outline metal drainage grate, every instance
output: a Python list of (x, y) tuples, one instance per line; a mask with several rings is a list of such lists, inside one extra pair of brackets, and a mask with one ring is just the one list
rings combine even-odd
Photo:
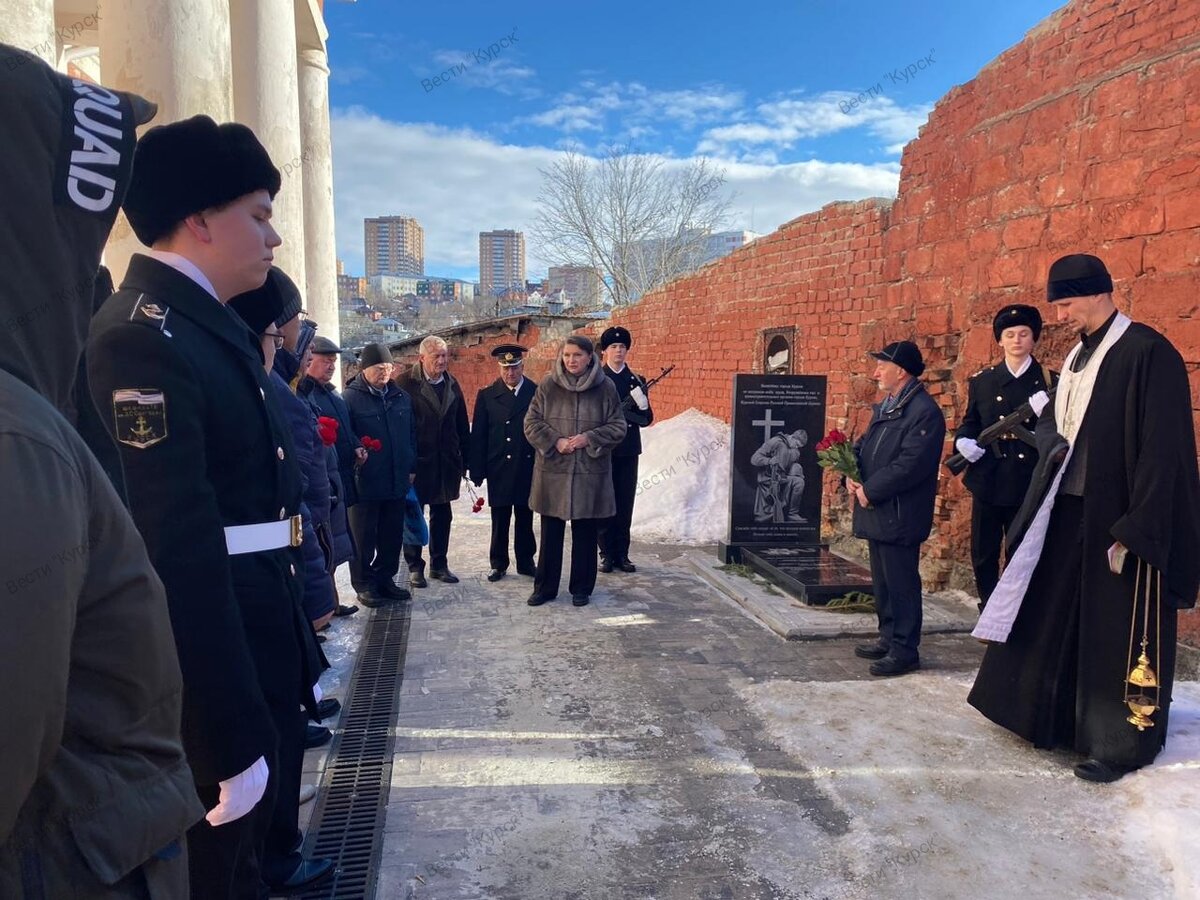
[(340, 729), (331, 748), (305, 846), (305, 856), (334, 859), (336, 867), (333, 877), (297, 896), (311, 900), (365, 900), (374, 896), (388, 799), (394, 747), (394, 725), (399, 699), (410, 624), (409, 604), (393, 604), (376, 610), (366, 631), (339, 724)]

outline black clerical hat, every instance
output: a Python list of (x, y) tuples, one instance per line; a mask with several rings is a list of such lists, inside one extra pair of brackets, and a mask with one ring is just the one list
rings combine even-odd
[(273, 199), (281, 185), (281, 177), (264, 148), (249, 127), (238, 123), (218, 124), (207, 116), (199, 115), (189, 119), (149, 129), (138, 141), (134, 153), (131, 183), (122, 207), (138, 239), (148, 246), (170, 233), (177, 224), (188, 216), (206, 209), (223, 205), (260, 189), (266, 190)]
[(1113, 284), (1111, 276), (1102, 260), (1090, 254), (1071, 254), (1060, 258), (1053, 263), (1048, 273), (1047, 296), (1050, 301), (1103, 294), (1112, 292)]

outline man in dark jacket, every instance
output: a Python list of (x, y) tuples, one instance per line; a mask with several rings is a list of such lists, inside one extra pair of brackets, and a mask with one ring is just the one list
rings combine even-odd
[(302, 631), (310, 627), (300, 608), (300, 482), (289, 432), (278, 411), (258, 340), (225, 305), (229, 299), (264, 282), (279, 237), (270, 224), (273, 197), (280, 187), (280, 174), (248, 127), (197, 117), (147, 131), (138, 142), (134, 175), (123, 208), (140, 242), (153, 249), (133, 256), (122, 285), (94, 318), (87, 348), (92, 395), (120, 447), (132, 512), (166, 592), (184, 682), (183, 741), (199, 795), (210, 812), (188, 835), (193, 898), (223, 897), (260, 891), (259, 854), (277, 786), (277, 734), (270, 709), (274, 706), (316, 705), (312, 690), (318, 673), (304, 669)]
[(491, 513), (490, 570), (488, 580), (494, 582), (502, 578), (509, 565), (508, 545), (511, 520), (515, 519), (514, 549), (517, 573), (535, 576), (536, 542), (533, 531), (533, 514), (528, 503), (534, 465), (534, 451), (524, 434), (524, 419), (537, 385), (523, 375), (525, 347), (507, 344), (495, 347), (490, 354), (499, 361), (500, 378), (477, 393), (471, 432), (470, 461), (470, 478), (477, 485), (487, 484), (487, 498)]
[[(184, 832), (204, 816), (180, 742), (182, 683), (163, 585), (151, 566), (144, 544), (108, 475), (68, 420), (80, 355), (92, 310), (92, 280), (130, 176), (135, 127), (153, 116), (153, 105), (136, 97), (70, 79), (24, 51), (0, 44), (0, 114), (1, 234), (0, 302), (5, 324), (0, 333), (0, 501), (8, 525), (0, 542), (0, 577), (6, 597), (4, 627), (0, 631), (0, 682), (9, 687), (5, 734), (0, 743), (0, 898), (185, 898), (188, 894)], [(98, 201), (72, 194), (71, 154), (92, 138), (94, 125), (103, 126), (107, 152), (82, 165), (112, 186)], [(117, 460), (116, 444), (104, 429), (89, 435), (106, 459)], [(77, 410), (96, 415), (86, 390), (74, 397)], [(86, 124), (77, 118), (76, 99), (93, 101)]]
[(901, 675), (919, 668), (919, 647), (922, 618), (922, 599), (919, 567), (920, 544), (930, 535), (941, 451), (946, 431), (943, 414), (918, 379), (925, 367), (919, 350), (914, 343), (902, 340), (871, 354), (878, 362), (873, 376), (886, 397), (874, 410), (869, 427), (856, 445), (862, 483), (847, 479), (847, 485), (854, 498), (853, 535), (867, 539), (880, 634), (878, 642), (857, 647), (856, 656), (873, 660), (869, 673), (879, 676)]
[(393, 580), (398, 571), (404, 528), (405, 498), (415, 477), (417, 461), (416, 440), (413, 411), (409, 396), (391, 381), (393, 365), (390, 350), (384, 344), (368, 344), (361, 353), (361, 371), (347, 387), (345, 400), (351, 416), (353, 430), (367, 449), (367, 457), (357, 471), (357, 503), (349, 511), (350, 523), (358, 553), (351, 566), (351, 580), (361, 602), (370, 608), (410, 599), (410, 592), (396, 586)]
[(616, 387), (628, 428), (624, 440), (612, 451), (612, 469), (616, 514), (600, 523), (598, 538), (601, 559), (599, 570), (608, 573), (617, 568), (624, 572), (636, 572), (636, 566), (629, 560), (630, 532), (637, 485), (638, 459), (642, 451), (640, 429), (653, 423), (653, 412), (649, 404), (645, 380), (631, 371), (624, 362), (632, 343), (631, 334), (624, 327), (611, 327), (602, 333), (599, 345), (604, 361), (603, 371)]
[(1037, 416), (1032, 414), (1022, 425), (1028, 436), (1028, 441), (1009, 434), (984, 449), (975, 442), (981, 431), (1015, 411), (1035, 393), (1051, 389), (1058, 376), (1037, 362), (1032, 353), (1042, 329), (1042, 319), (1036, 307), (1014, 303), (1001, 309), (993, 320), (993, 333), (1004, 354), (1004, 360), (977, 373), (969, 380), (967, 409), (956, 433), (955, 447), (970, 463), (962, 481), (972, 495), (971, 559), (982, 611), (999, 578), (1001, 547), (1029, 486), (1039, 455), (1031, 442)]
[[(416, 494), (420, 503), (429, 507), (430, 556), (430, 577), (448, 583), (455, 583), (459, 580), (448, 568), (447, 555), (452, 517), (451, 502), (459, 497), (460, 484), (466, 469), (464, 457), (469, 446), (469, 427), (464, 396), (457, 382), (447, 371), (448, 349), (445, 340), (431, 335), (421, 341), (419, 361), (397, 378), (397, 385), (408, 393), (411, 398), (417, 438)], [(426, 587), (421, 545), (406, 544), (404, 553), (414, 587)]]

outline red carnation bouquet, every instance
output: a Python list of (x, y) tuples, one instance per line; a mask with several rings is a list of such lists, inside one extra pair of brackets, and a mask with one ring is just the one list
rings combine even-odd
[(327, 447), (331, 446), (336, 443), (339, 425), (338, 419), (321, 415), (318, 419), (318, 432), (323, 445)]
[(819, 465), (824, 468), (831, 468), (836, 472), (856, 482), (862, 482), (857, 461), (850, 438), (838, 429), (833, 429), (816, 445), (816, 449)]
[(469, 480), (466, 480), (466, 485), (469, 496), (472, 498), (472, 513), (479, 513), (485, 504), (485, 498), (477, 494)]
[(379, 452), (382, 448), (382, 442), (378, 439), (373, 438), (365, 435), (360, 440), (361, 446), (371, 452)]

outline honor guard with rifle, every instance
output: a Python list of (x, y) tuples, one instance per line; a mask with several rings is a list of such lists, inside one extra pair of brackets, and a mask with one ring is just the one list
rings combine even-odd
[(642, 453), (640, 429), (653, 423), (653, 412), (648, 401), (648, 383), (629, 369), (624, 362), (633, 341), (628, 330), (619, 326), (607, 328), (602, 334), (599, 345), (604, 359), (603, 371), (613, 381), (622, 404), (622, 410), (628, 427), (624, 440), (612, 451), (612, 471), (617, 514), (602, 522), (598, 534), (601, 572), (609, 573), (616, 569), (626, 572), (636, 572), (636, 566), (629, 560), (630, 530), (638, 476), (638, 456)]
[(1037, 418), (1030, 409), (1028, 418), (1008, 425), (999, 435), (990, 428), (1019, 410), (1034, 394), (1051, 391), (1059, 377), (1036, 360), (1032, 353), (1042, 331), (1042, 319), (1036, 307), (1014, 303), (1001, 309), (993, 320), (993, 332), (1005, 359), (976, 373), (969, 381), (967, 410), (955, 435), (955, 447), (968, 464), (963, 482), (973, 497), (972, 516), (971, 558), (982, 610), (999, 579), (1000, 548), (1029, 486), (1038, 458), (1032, 433)]

